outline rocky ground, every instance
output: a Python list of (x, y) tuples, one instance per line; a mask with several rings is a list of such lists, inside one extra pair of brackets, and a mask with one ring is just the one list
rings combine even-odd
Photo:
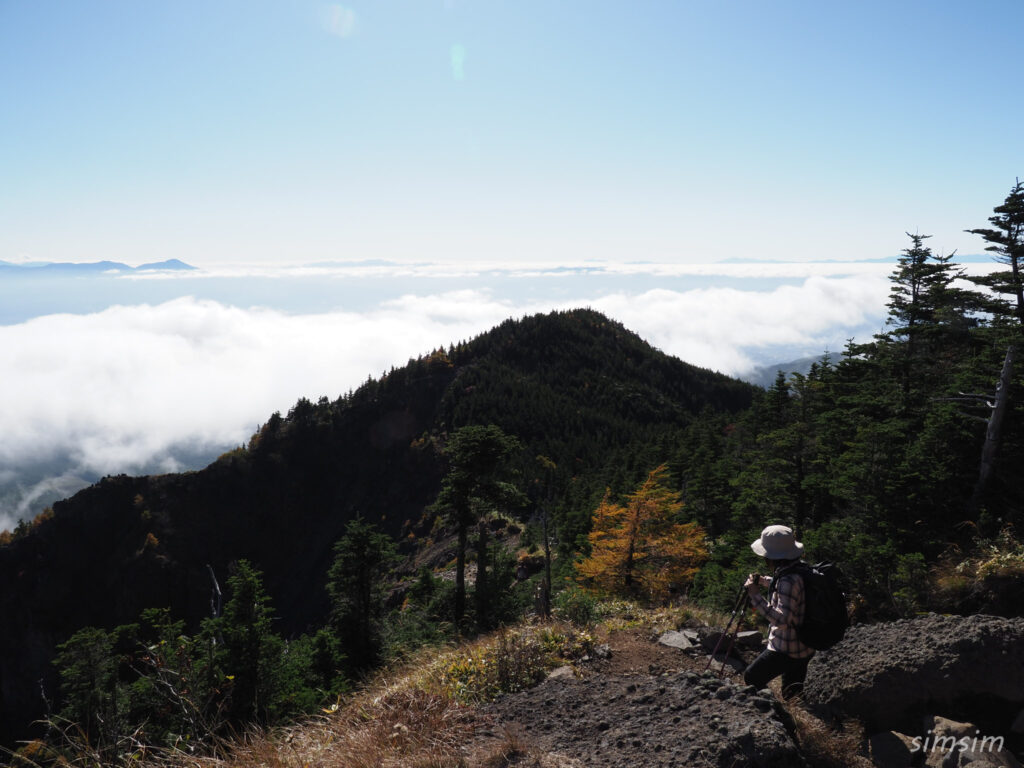
[[(490, 723), (477, 753), (494, 755), (504, 742), (509, 752), (518, 752), (525, 765), (583, 768), (610, 766), (752, 766), (806, 766), (794, 739), (791, 719), (770, 693), (745, 686), (731, 667), (720, 675), (717, 669), (707, 670), (707, 653), (700, 647), (688, 652), (656, 642), (657, 638), (644, 631), (621, 631), (607, 637), (607, 650), (577, 667), (560, 669), (541, 685), (520, 693), (503, 697), (486, 708)], [(517, 764), (511, 757), (503, 765)]]
[[(504, 697), (485, 708), (487, 726), (480, 731), (471, 765), (583, 768), (609, 766), (722, 766), (882, 766), (1020, 766), (1013, 754), (1024, 748), (1024, 619), (926, 616), (909, 621), (854, 627), (842, 644), (811, 662), (806, 700), (783, 706), (774, 693), (746, 687), (736, 669), (708, 670), (707, 649), (715, 640), (702, 630), (702, 642), (661, 635), (681, 648), (663, 644), (646, 630), (619, 631), (602, 638), (608, 648), (575, 668), (564, 668), (533, 689)], [(949, 749), (929, 750), (924, 739), (944, 734), (1003, 737), (998, 750), (964, 749), (960, 740)], [(822, 747), (821, 739), (836, 739), (835, 745)], [(757, 649), (741, 650), (748, 661)], [(812, 731), (818, 744), (809, 744)]]
[(689, 672), (653, 676), (609, 675), (552, 678), (534, 690), (505, 698), (491, 708), (508, 728), (513, 722), (521, 731), (522, 738), (552, 756), (559, 756), (563, 765), (610, 766), (646, 765), (651, 767), (688, 766), (800, 766), (805, 765), (787, 727), (781, 709), (772, 697), (758, 694), (755, 690)]

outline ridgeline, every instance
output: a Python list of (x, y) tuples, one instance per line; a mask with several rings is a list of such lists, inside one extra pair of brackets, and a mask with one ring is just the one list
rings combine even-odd
[(523, 452), (515, 460), (523, 476), (535, 475), (535, 456), (543, 455), (557, 465), (555, 481), (565, 496), (557, 514), (561, 540), (569, 545), (588, 531), (591, 509), (606, 486), (625, 490), (674, 448), (680, 431), (703, 409), (734, 413), (749, 407), (756, 390), (747, 384), (687, 364), (658, 351), (620, 325), (591, 310), (575, 310), (508, 321), (475, 339), (421, 357), (335, 400), (299, 400), (286, 416), (274, 413), (249, 442), (197, 472), (145, 477), (111, 476), (59, 503), (0, 550), (0, 744), (26, 736), (30, 722), (46, 714), (44, 699), (57, 697), (58, 681), (52, 663), (58, 646), (83, 626), (110, 628), (136, 620), (145, 608), (166, 608), (193, 628), (211, 612), (212, 574), (223, 582), (231, 564), (243, 559), (258, 565), (275, 609), (275, 630), (287, 637), (323, 624), (329, 608), (324, 585), (334, 546), (350, 520), (360, 516), (405, 544), (431, 530), (436, 515), (428, 509), (438, 495), (445, 463), (441, 451), (447, 433), (468, 424), (494, 424), (520, 440)]

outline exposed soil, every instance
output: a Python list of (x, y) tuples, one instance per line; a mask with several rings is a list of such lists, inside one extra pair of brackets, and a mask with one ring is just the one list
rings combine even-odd
[(656, 638), (648, 630), (621, 630), (596, 638), (596, 644), (608, 644), (611, 656), (594, 658), (581, 667), (581, 672), (588, 676), (599, 674), (643, 675), (658, 674), (668, 671), (704, 671), (707, 661), (656, 642)]

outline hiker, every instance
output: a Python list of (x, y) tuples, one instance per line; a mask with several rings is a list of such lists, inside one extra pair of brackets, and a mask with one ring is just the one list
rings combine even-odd
[[(766, 559), (773, 577), (751, 574), (744, 584), (750, 599), (751, 607), (766, 618), (771, 627), (768, 638), (768, 646), (744, 671), (744, 681), (758, 689), (765, 688), (770, 680), (782, 675), (782, 696), (788, 699), (801, 693), (809, 662), (815, 651), (798, 638), (797, 628), (803, 622), (806, 605), (803, 579), (793, 569), (801, 560), (804, 550), (803, 544), (797, 541), (791, 528), (780, 525), (772, 525), (763, 530), (760, 537), (751, 544), (752, 551)], [(761, 595), (760, 586), (769, 588), (768, 599)]]

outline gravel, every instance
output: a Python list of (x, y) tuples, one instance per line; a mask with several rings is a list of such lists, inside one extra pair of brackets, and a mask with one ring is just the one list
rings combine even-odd
[(653, 676), (605, 674), (579, 679), (561, 677), (549, 680), (530, 690), (502, 697), (486, 708), (505, 727), (515, 726), (531, 746), (589, 767), (639, 765), (645, 768), (666, 768), (672, 766), (712, 766), (725, 768), (806, 766), (792, 737), (792, 722), (770, 693), (722, 680), (712, 674), (684, 671)]

